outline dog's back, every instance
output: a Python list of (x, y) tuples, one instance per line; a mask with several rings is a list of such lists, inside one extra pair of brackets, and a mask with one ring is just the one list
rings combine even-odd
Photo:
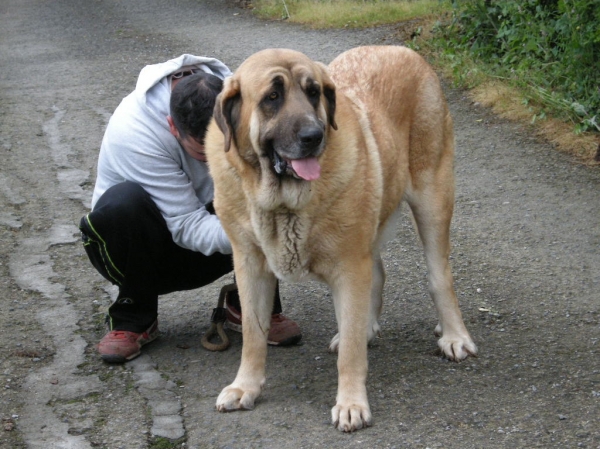
[(437, 75), (421, 56), (406, 47), (394, 46), (365, 46), (349, 50), (335, 58), (328, 67), (330, 75), (335, 83), (338, 97), (345, 96), (353, 103), (353, 110), (358, 115), (363, 135), (373, 138), (370, 147), (376, 148), (381, 160), (381, 169), (383, 184), (383, 202), (379, 222), (384, 224), (395, 210), (404, 195), (410, 195), (430, 170), (435, 170), (441, 159), (453, 158), (454, 141), (451, 118), (449, 114)]

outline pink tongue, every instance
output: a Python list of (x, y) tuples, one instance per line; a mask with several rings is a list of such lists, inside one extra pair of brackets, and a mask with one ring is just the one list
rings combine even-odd
[(307, 158), (301, 159), (291, 161), (292, 167), (298, 176), (306, 180), (310, 181), (318, 179), (320, 175), (321, 168), (318, 161), (316, 157), (311, 157)]

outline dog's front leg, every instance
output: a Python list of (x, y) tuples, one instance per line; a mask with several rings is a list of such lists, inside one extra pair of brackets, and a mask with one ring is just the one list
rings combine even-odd
[(236, 266), (236, 274), (242, 309), (242, 321), (243, 343), (241, 363), (236, 377), (233, 383), (223, 389), (218, 398), (216, 404), (217, 409), (222, 412), (243, 409), (253, 409), (256, 398), (260, 395), (262, 387), (265, 381), (265, 369), (267, 349), (267, 338), (270, 327), (270, 322), (276, 285), (276, 277), (270, 273), (258, 273), (250, 267), (255, 267), (259, 265), (254, 262), (248, 266), (247, 260), (240, 269)]
[(349, 269), (343, 269), (344, 275), (340, 276), (332, 287), (339, 329), (338, 364), (338, 391), (336, 403), (332, 410), (332, 419), (333, 425), (343, 432), (350, 432), (371, 425), (372, 419), (366, 391), (366, 381), (368, 368), (367, 355), (367, 335), (369, 320), (369, 311), (371, 299), (372, 265), (370, 258), (366, 258), (362, 263), (354, 261), (353, 266)]

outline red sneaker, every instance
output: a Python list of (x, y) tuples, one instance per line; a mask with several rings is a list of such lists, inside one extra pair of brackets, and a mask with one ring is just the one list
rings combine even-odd
[(301, 330), (297, 323), (281, 314), (273, 314), (271, 317), (271, 325), (267, 341), (268, 345), (290, 346), (299, 343), (302, 337)]
[(110, 331), (102, 338), (97, 347), (102, 359), (109, 363), (123, 363), (136, 357), (141, 353), (141, 347), (159, 337), (158, 322), (157, 320), (144, 332), (140, 333), (136, 333), (128, 331), (116, 330)]
[[(273, 314), (271, 318), (271, 326), (267, 340), (267, 344), (275, 346), (290, 346), (299, 343), (302, 337), (301, 330), (297, 323), (281, 314)], [(237, 332), (242, 332), (242, 321), (241, 312), (226, 302), (226, 323), (228, 328)]]

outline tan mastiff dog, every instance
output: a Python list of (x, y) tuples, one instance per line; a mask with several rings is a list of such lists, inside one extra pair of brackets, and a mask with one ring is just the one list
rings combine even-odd
[(311, 278), (325, 282), (331, 287), (339, 331), (329, 346), (338, 352), (339, 383), (336, 404), (332, 410), (333, 425), (345, 432), (369, 426), (372, 420), (366, 390), (368, 341), (379, 332), (378, 319), (381, 311), (384, 273), (380, 252), (388, 228), (395, 230), (394, 218), (403, 200), (407, 201), (413, 213), (424, 248), (429, 276), (429, 288), (438, 313), (438, 344), (446, 358), (459, 361), (478, 351), (464, 325), (453, 286), (449, 257), (450, 251), (449, 232), (454, 200), (453, 160), (454, 142), (452, 123), (437, 76), (422, 58), (407, 48), (395, 46), (358, 47), (342, 54), (327, 67), (299, 52), (283, 49), (268, 49), (250, 56), (224, 84), (206, 140), (207, 158), (215, 185), (215, 208), (232, 243), (235, 269), (243, 311), (243, 346), (241, 364), (234, 382), (222, 390), (216, 404), (218, 411), (252, 409), (265, 381), (267, 342), (276, 279), (293, 282)]

